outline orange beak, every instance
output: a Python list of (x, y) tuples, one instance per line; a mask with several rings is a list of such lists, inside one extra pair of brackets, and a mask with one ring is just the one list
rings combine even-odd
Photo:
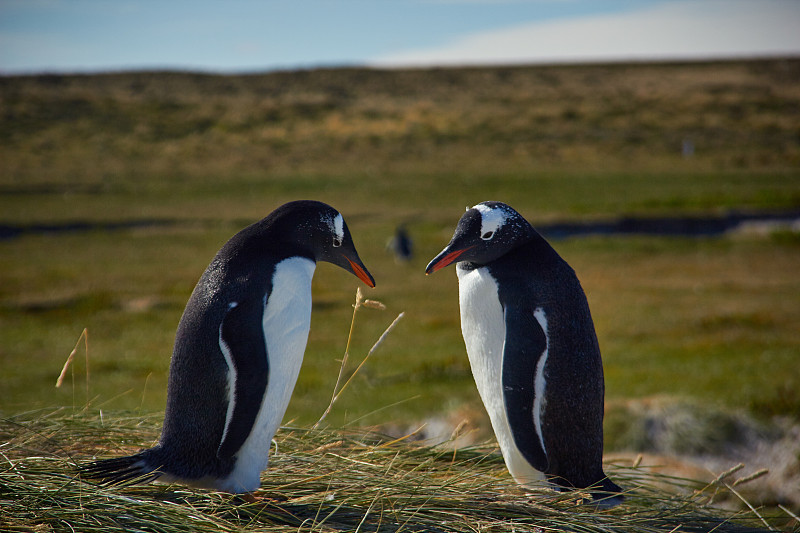
[(426, 275), (430, 274), (439, 270), (455, 262), (457, 258), (472, 247), (462, 249), (453, 251), (445, 255), (440, 259), (434, 263), (432, 263), (427, 267), (426, 271)]
[(346, 257), (346, 258), (349, 263), (354, 274), (368, 286), (374, 289), (375, 285), (374, 280), (370, 274), (366, 270), (356, 263)]

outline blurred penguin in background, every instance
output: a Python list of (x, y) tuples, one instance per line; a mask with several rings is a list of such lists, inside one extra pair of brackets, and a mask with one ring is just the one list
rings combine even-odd
[(397, 227), (394, 235), (387, 245), (387, 249), (391, 250), (395, 257), (396, 262), (401, 263), (406, 263), (413, 259), (413, 244), (404, 223), (400, 223)]

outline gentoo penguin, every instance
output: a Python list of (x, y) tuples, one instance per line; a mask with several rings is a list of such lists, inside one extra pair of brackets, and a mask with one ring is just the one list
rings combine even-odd
[(389, 242), (387, 247), (393, 251), (398, 262), (409, 262), (413, 257), (413, 244), (406, 228), (405, 224), (399, 224), (396, 229), (395, 234)]
[(606, 506), (622, 502), (621, 489), (606, 477), (602, 468), (604, 396), (604, 383), (600, 351), (586, 297), (573, 270), (523, 217), (508, 205), (498, 202), (483, 202), (467, 210), (459, 221), (451, 242), (426, 266), (427, 275), (456, 262), (462, 332), (472, 372), (508, 469), (517, 482), (524, 485), (544, 477), (557, 489), (590, 488), (593, 498)]
[(360, 259), (342, 215), (328, 205), (314, 201), (295, 201), (281, 206), (265, 218), (238, 232), (219, 250), (194, 289), (179, 324), (170, 365), (166, 410), (161, 436), (156, 446), (128, 457), (97, 461), (81, 468), (82, 477), (110, 483), (162, 480), (236, 493), (252, 492), (260, 486), (260, 473), (267, 467), (269, 447), (288, 405), (300, 368), (309, 332), (311, 308), (311, 284), (317, 261), (327, 261), (350, 271), (372, 288), (375, 281)]

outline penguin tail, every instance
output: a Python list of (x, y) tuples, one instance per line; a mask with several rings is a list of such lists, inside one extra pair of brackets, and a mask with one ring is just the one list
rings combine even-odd
[(118, 458), (99, 460), (78, 467), (78, 471), (81, 479), (97, 482), (102, 485), (111, 486), (123, 486), (149, 483), (161, 476), (162, 474), (157, 467), (151, 466), (148, 460), (149, 449), (134, 455)]
[(591, 494), (593, 499), (593, 503), (603, 508), (610, 508), (620, 504), (624, 501), (623, 489), (610, 480), (607, 476), (596, 486), (591, 488)]

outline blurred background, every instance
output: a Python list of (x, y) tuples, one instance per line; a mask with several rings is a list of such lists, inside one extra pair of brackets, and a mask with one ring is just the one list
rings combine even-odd
[[(771, 468), (758, 489), (761, 500), (800, 508), (800, 276), (800, 3), (793, 1), (547, 1), (271, 2), (1, 1), (0, 11), (0, 415), (55, 407), (148, 413), (163, 410), (173, 337), (181, 312), (201, 272), (228, 237), (287, 201), (304, 198), (326, 201), (344, 213), (361, 256), (378, 283), (366, 296), (385, 303), (386, 311), (363, 308), (356, 314), (348, 374), (400, 311), (406, 314), (354, 379), (326, 419), (333, 425), (373, 426), (398, 435), (425, 426), (419, 436), (477, 443), (491, 437), (461, 340), (455, 272), (451, 268), (426, 278), (423, 267), (447, 243), (464, 208), (485, 200), (504, 200), (526, 216), (576, 270), (589, 299), (604, 359), (606, 383), (606, 452), (624, 458), (643, 453), (653, 462), (696, 477), (744, 461), (750, 469)], [(358, 280), (324, 263), (314, 277), (314, 306), (308, 350), (285, 423), (312, 424), (328, 405), (346, 345)], [(412, 255), (399, 257), (391, 244), (401, 226), (412, 243)], [(54, 383), (73, 347), (77, 353), (60, 389)]]

